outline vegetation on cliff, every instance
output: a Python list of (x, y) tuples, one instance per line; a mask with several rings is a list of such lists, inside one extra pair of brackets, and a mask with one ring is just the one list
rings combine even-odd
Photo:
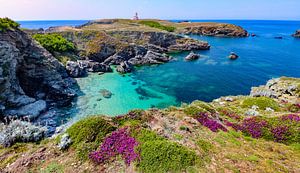
[(50, 52), (52, 53), (57, 52), (63, 53), (64, 52), (74, 51), (75, 49), (75, 48), (74, 44), (70, 42), (60, 35), (58, 34), (36, 34), (32, 37), (37, 41), (46, 49)]
[(15, 29), (19, 28), (20, 24), (8, 18), (0, 18), (0, 32), (7, 31), (5, 30), (11, 29)]
[(139, 23), (147, 26), (163, 30), (170, 32), (174, 32), (176, 29), (175, 27), (171, 26), (162, 25), (161, 23), (154, 21), (140, 21)]

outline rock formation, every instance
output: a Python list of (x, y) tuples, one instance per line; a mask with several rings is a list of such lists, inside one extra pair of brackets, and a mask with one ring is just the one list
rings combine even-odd
[(300, 38), (300, 30), (298, 30), (295, 32), (296, 33), (292, 35), (293, 37)]
[(182, 32), (184, 34), (192, 34), (209, 36), (228, 37), (246, 37), (249, 35), (247, 31), (240, 27), (235, 25), (229, 24), (208, 23), (204, 24), (198, 23), (200, 24), (194, 24), (191, 26), (186, 27)]
[(70, 85), (72, 85), (72, 80), (70, 80), (64, 66), (60, 63), (47, 51), (30, 38), (30, 37), (21, 30), (16, 29), (14, 30), (8, 30), (4, 32), (0, 32), (0, 80), (0, 106), (2, 115), (7, 116), (7, 115), (16, 116), (28, 116), (34, 118), (47, 109), (47, 102), (53, 101), (59, 105), (68, 105), (75, 96), (74, 91), (70, 89)]
[(194, 54), (196, 53), (192, 52), (186, 57), (185, 58), (186, 61), (191, 61), (199, 59), (200, 55), (198, 54)]
[(231, 52), (228, 58), (232, 60), (235, 60), (239, 57), (236, 53), (232, 52)]

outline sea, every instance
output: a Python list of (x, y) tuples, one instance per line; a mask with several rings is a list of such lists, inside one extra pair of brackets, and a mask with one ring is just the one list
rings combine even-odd
[[(115, 116), (124, 114), (133, 109), (166, 108), (172, 106), (179, 106), (183, 103), (190, 103), (195, 100), (201, 100), (209, 102), (222, 96), (235, 95), (246, 95), (250, 93), (251, 87), (265, 84), (270, 79), (283, 76), (294, 77), (300, 77), (300, 39), (293, 38), (291, 35), (298, 29), (300, 29), (300, 21), (276, 21), (254, 20), (194, 20), (190, 22), (216, 22), (229, 23), (241, 26), (249, 32), (257, 35), (256, 37), (238, 38), (227, 38), (200, 36), (193, 35), (187, 36), (192, 38), (209, 42), (211, 49), (204, 51), (195, 51), (202, 56), (199, 60), (188, 62), (184, 61), (184, 57), (190, 52), (183, 52), (170, 55), (175, 59), (166, 64), (149, 66), (139, 67), (131, 74), (121, 75), (115, 72), (102, 75), (94, 74), (90, 74), (86, 77), (76, 79), (80, 89), (79, 96), (74, 102), (72, 106), (58, 110), (55, 113), (67, 118), (77, 120), (90, 115), (102, 115)], [(19, 21), (22, 27), (32, 29), (47, 28), (51, 26), (59, 26), (63, 25), (76, 26), (86, 23), (88, 21)], [(100, 94), (102, 89), (109, 90), (112, 94), (111, 98), (105, 98)], [(234, 52), (239, 55), (238, 59), (234, 61), (228, 59), (230, 52)], [(275, 37), (282, 37), (282, 39), (275, 39)]]

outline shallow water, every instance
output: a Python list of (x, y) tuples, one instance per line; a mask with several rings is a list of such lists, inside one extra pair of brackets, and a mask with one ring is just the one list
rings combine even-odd
[[(257, 37), (241, 38), (223, 38), (196, 36), (192, 38), (208, 41), (212, 47), (207, 51), (199, 51), (201, 57), (198, 61), (188, 62), (184, 61), (184, 57), (190, 52), (185, 52), (177, 54), (173, 54), (174, 61), (162, 65), (139, 67), (136, 71), (129, 75), (123, 76), (116, 73), (107, 74), (100, 76), (96, 74), (90, 74), (89, 77), (77, 79), (79, 85), (82, 93), (71, 108), (67, 108), (62, 111), (68, 117), (82, 118), (88, 115), (100, 114), (104, 114), (113, 116), (125, 113), (132, 109), (140, 108), (145, 109), (153, 107), (165, 108), (171, 105), (179, 105), (183, 102), (191, 102), (198, 99), (206, 101), (210, 101), (221, 96), (232, 95), (249, 94), (251, 87), (263, 84), (271, 78), (283, 76), (300, 77), (300, 39), (296, 39), (290, 36), (296, 29), (300, 29), (300, 21), (220, 21), (240, 25), (250, 32), (258, 35)], [(112, 98), (103, 98), (100, 92), (101, 89), (107, 89), (113, 93)], [(240, 58), (234, 61), (227, 58), (231, 51), (238, 54)], [(273, 38), (276, 36), (284, 36), (282, 40)]]

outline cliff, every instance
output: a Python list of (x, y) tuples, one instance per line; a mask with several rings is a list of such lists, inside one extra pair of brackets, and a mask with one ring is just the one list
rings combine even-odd
[(46, 50), (33, 40), (25, 33), (17, 28), (13, 29), (9, 29), (4, 31), (0, 31), (0, 98), (1, 116), (27, 116), (33, 119), (46, 110), (49, 102), (54, 102), (58, 105), (68, 105), (75, 96), (74, 92), (70, 89), (70, 85), (72, 85), (72, 80), (68, 79), (68, 75), (63, 65)]

